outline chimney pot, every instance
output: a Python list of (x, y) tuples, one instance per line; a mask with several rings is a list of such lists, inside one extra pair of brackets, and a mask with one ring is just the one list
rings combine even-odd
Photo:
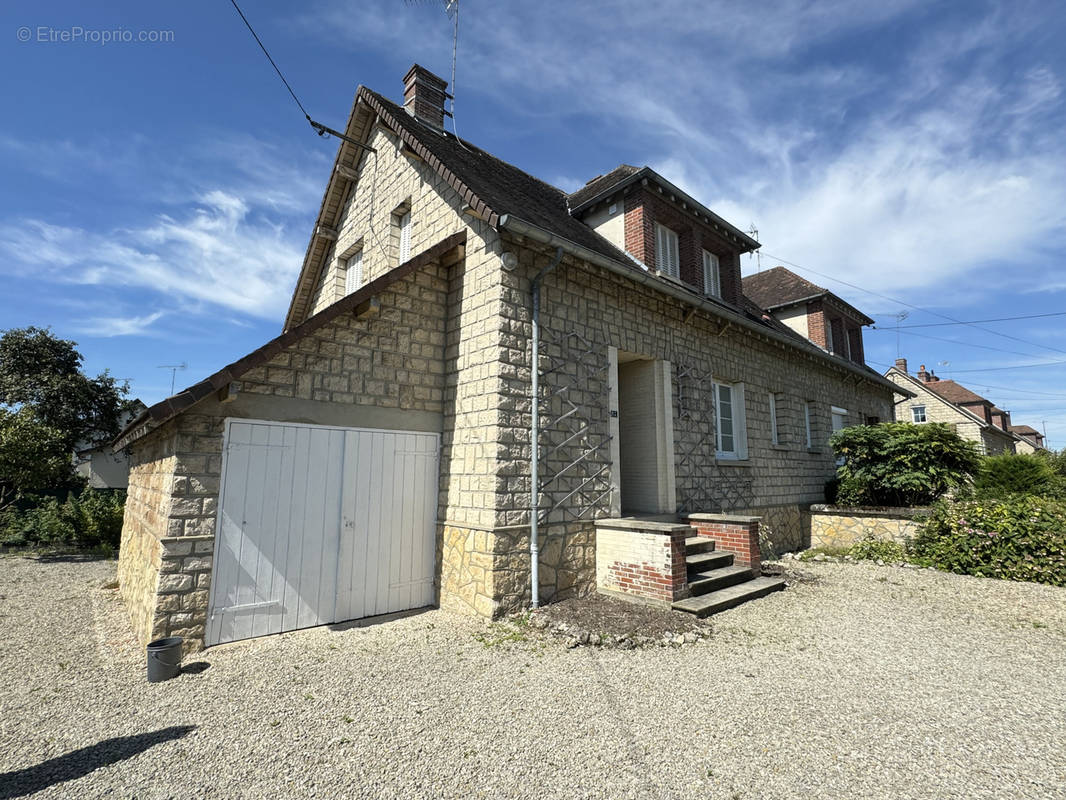
[(929, 382), (931, 378), (930, 374), (926, 370), (925, 364), (921, 364), (919, 368), (917, 375), (918, 379), (923, 382)]
[(404, 107), (407, 112), (416, 118), (438, 129), (443, 129), (445, 111), (444, 107), (447, 96), (448, 82), (417, 64), (413, 64), (404, 77)]

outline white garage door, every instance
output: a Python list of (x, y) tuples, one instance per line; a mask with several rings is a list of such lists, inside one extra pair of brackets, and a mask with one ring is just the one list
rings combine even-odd
[(206, 644), (214, 644), (429, 605), (434, 602), (435, 527), (438, 474), (438, 434), (342, 428), (229, 419), (225, 432), (222, 480)]

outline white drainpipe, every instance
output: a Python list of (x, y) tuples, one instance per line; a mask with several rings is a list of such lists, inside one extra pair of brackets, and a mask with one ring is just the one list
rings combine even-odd
[(531, 452), (531, 490), (530, 505), (531, 523), (530, 544), (531, 608), (536, 609), (539, 605), (539, 549), (538, 545), (539, 511), (539, 341), (540, 292), (542, 279), (559, 265), (563, 254), (563, 247), (557, 247), (555, 255), (550, 263), (539, 272), (532, 281), (532, 353), (531, 376), (531, 423), (530, 430)]

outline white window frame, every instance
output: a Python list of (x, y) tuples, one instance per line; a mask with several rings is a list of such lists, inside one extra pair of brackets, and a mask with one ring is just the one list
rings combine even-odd
[[(713, 381), (712, 386), (714, 403), (716, 455), (719, 460), (744, 460), (748, 457), (744, 393), (744, 384)], [(722, 389), (729, 389), (729, 400), (732, 446), (731, 450), (724, 450), (722, 416)]]
[[(831, 424), (832, 434), (847, 427), (848, 410), (844, 408), (833, 406), (831, 408)], [(840, 424), (838, 428), (837, 421), (840, 420)]]
[[(847, 421), (848, 413), (846, 409), (839, 407), (831, 406), (831, 435), (847, 427)], [(839, 456), (835, 462), (838, 467), (845, 462), (844, 456)]]
[[(918, 424), (927, 423), (926, 405), (920, 405), (918, 406), (912, 406), (911, 409), (912, 423)], [(917, 419), (920, 411), (921, 419)]]
[(656, 262), (658, 273), (680, 280), (679, 233), (659, 223), (656, 223)]
[(812, 410), (810, 401), (805, 401), (804, 406), (805, 438), (807, 449), (812, 449), (813, 444), (812, 429)]
[(777, 406), (777, 400), (774, 392), (768, 393), (770, 420), (771, 441), (773, 445), (780, 445), (780, 439), (778, 423)]
[(412, 218), (411, 211), (407, 210), (401, 217), (399, 221), (399, 264), (403, 264), (410, 258), (411, 244), (411, 236)]
[(832, 323), (828, 316), (823, 315), (825, 334), (827, 353), (835, 353), (832, 327)]
[(720, 260), (717, 255), (706, 250), (703, 250), (703, 269), (704, 291), (705, 295), (721, 298), (721, 277)]
[(363, 284), (363, 264), (362, 266), (363, 253), (362, 248), (348, 256), (345, 262), (345, 296), (349, 295), (360, 288)]

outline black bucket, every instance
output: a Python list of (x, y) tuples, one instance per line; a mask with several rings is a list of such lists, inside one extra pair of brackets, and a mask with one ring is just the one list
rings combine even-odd
[(147, 644), (147, 678), (150, 683), (168, 680), (177, 676), (181, 670), (183, 637), (177, 636), (160, 639)]

